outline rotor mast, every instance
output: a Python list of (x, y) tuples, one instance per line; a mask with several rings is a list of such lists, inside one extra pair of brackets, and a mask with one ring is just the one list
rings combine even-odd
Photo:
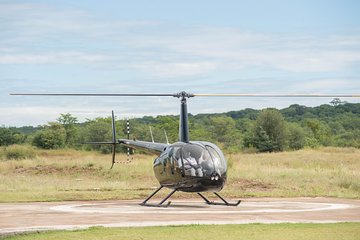
[(174, 97), (176, 97), (180, 98), (181, 104), (180, 108), (179, 125), (179, 141), (187, 143), (189, 142), (189, 132), (188, 119), (187, 102), (187, 98), (193, 97), (195, 95), (187, 93), (184, 91), (179, 93)]

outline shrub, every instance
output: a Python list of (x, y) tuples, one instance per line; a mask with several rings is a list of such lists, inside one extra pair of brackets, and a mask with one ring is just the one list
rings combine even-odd
[(289, 147), (290, 149), (297, 150), (302, 149), (305, 145), (305, 133), (303, 129), (300, 126), (295, 123), (289, 123), (287, 126), (288, 133), (287, 134), (288, 141)]
[(6, 159), (10, 160), (14, 159), (15, 160), (26, 159), (30, 159), (35, 157), (36, 156), (34, 148), (33, 148), (29, 146), (15, 145), (11, 145), (11, 146), (4, 148), (4, 155)]
[(33, 140), (32, 144), (36, 146), (37, 147), (45, 149), (55, 149), (62, 148), (65, 146), (66, 138), (66, 132), (64, 128), (61, 124), (57, 123), (49, 123), (49, 125), (46, 125), (43, 130), (42, 130), (36, 134)]
[(0, 146), (7, 146), (13, 144), (20, 144), (24, 142), (25, 140), (25, 136), (17, 131), (13, 129), (10, 128), (0, 127)]

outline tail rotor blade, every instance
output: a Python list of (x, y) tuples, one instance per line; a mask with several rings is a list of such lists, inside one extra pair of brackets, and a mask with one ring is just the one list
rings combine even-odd
[(112, 164), (110, 168), (111, 169), (112, 169), (115, 163), (116, 148), (116, 144), (113, 144), (112, 147)]
[(115, 122), (114, 111), (112, 111), (112, 137), (113, 143), (116, 143), (116, 133)]
[(115, 163), (116, 147), (116, 131), (115, 122), (114, 111), (112, 111), (112, 164), (110, 168), (111, 169), (112, 169)]

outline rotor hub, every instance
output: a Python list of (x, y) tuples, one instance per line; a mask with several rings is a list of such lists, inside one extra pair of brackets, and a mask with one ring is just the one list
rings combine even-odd
[(186, 91), (184, 91), (174, 94), (174, 98), (175, 97), (179, 98), (184, 99), (192, 97), (194, 97), (194, 94), (185, 92)]

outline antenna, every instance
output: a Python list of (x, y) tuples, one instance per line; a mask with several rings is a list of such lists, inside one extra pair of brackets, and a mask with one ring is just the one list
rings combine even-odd
[(164, 130), (165, 137), (166, 139), (166, 143), (169, 145), (168, 137), (165, 129)]
[[(128, 141), (130, 138), (130, 125), (129, 118), (126, 118), (126, 130)], [(125, 163), (130, 163), (132, 160), (132, 156), (130, 160), (130, 149), (131, 148), (127, 147), (127, 162)]]
[(129, 118), (126, 118), (126, 128), (127, 138), (130, 139), (130, 127)]
[[(126, 161), (121, 161), (116, 163), (124, 164), (128, 164), (132, 162), (133, 158), (132, 156), (130, 157), (131, 152), (132, 148), (128, 147), (127, 148), (127, 153), (126, 151), (127, 157)], [(130, 125), (129, 118), (126, 118), (126, 125), (124, 129), (123, 128), (123, 132), (127, 135), (127, 139), (130, 140)]]
[(153, 144), (154, 142), (154, 140), (151, 126), (149, 126), (151, 137)]

